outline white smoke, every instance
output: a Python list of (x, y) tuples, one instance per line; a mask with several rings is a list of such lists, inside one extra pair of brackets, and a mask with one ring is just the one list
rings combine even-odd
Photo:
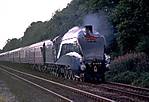
[(109, 22), (107, 17), (105, 13), (101, 11), (100, 13), (92, 14), (88, 14), (88, 15), (84, 17), (84, 25), (92, 25), (93, 27), (93, 32), (97, 31), (104, 36), (106, 40), (107, 46), (110, 44), (114, 37), (113, 32), (113, 27), (111, 23)]

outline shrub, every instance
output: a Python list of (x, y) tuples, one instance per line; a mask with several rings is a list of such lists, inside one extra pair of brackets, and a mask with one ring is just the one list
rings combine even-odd
[(125, 72), (119, 73), (117, 76), (113, 77), (113, 81), (127, 84), (131, 84), (137, 77), (137, 74), (134, 72), (127, 71)]
[(122, 83), (133, 84), (141, 86), (147, 87), (147, 86), (149, 83), (149, 74), (143, 74), (145, 73), (149, 73), (149, 60), (148, 56), (144, 53), (130, 53), (123, 56), (120, 56), (116, 58), (112, 61), (110, 65), (110, 69), (106, 74), (106, 79), (110, 81), (120, 82)]
[(136, 50), (140, 52), (145, 52), (149, 57), (149, 36), (144, 36), (138, 44), (138, 47), (137, 45)]
[(131, 84), (136, 85), (143, 87), (145, 87), (149, 88), (149, 72), (144, 72), (146, 73), (141, 73), (139, 77), (137, 78), (139, 79), (133, 80), (135, 81)]
[(149, 60), (146, 54), (144, 53), (129, 53), (131, 54), (127, 54), (123, 56), (120, 56), (116, 58), (111, 62), (110, 67), (110, 68), (112, 71), (123, 72), (129, 70), (127, 71), (132, 71), (137, 72), (135, 71), (140, 72), (145, 71), (149, 72), (149, 67), (148, 69), (149, 65)]

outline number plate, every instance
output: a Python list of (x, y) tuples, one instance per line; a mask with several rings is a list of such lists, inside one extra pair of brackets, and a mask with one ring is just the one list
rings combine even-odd
[(97, 72), (97, 66), (94, 66), (94, 72)]

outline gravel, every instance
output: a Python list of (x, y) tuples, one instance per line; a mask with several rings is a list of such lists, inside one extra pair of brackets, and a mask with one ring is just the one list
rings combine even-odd
[(32, 86), (32, 85), (25, 82), (17, 78), (7, 74), (4, 72), (0, 71), (0, 102), (61, 102), (62, 100), (56, 96), (50, 93), (46, 92), (41, 89), (37, 88), (39, 87)]
[(0, 80), (0, 102), (18, 102), (18, 101), (15, 96), (11, 93), (9, 89), (6, 85), (4, 81)]

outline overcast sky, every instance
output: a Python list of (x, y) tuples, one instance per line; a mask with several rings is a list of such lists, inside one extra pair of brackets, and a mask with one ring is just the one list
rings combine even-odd
[(5, 44), (7, 39), (18, 38), (22, 37), (24, 32), (25, 32), (26, 28), (33, 22), (40, 21), (45, 21), (50, 20), (50, 19), (52, 15), (57, 9), (61, 9), (66, 7), (69, 2), (73, 0), (0, 0), (0, 49), (2, 49)]

